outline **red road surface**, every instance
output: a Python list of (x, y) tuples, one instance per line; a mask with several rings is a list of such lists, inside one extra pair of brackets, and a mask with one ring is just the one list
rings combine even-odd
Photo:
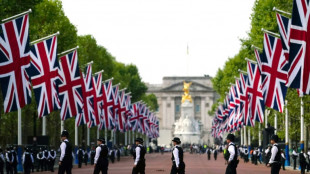
[[(217, 162), (212, 158), (208, 162), (206, 154), (202, 155), (185, 153), (184, 158), (186, 165), (186, 174), (224, 174), (226, 167), (222, 154), (219, 154)], [(171, 153), (165, 153), (164, 155), (158, 154), (146, 154), (146, 174), (169, 174), (171, 167)], [(122, 157), (120, 162), (115, 162), (113, 165), (110, 161), (108, 174), (131, 174), (133, 163), (133, 159), (130, 157)], [(238, 166), (237, 171), (238, 174), (261, 174), (270, 173), (270, 168), (265, 167), (264, 165), (260, 165), (256, 166), (250, 163), (244, 164), (242, 160), (241, 160)], [(93, 173), (93, 166), (88, 165), (87, 167), (83, 165), (82, 168), (78, 168), (75, 165), (72, 171), (73, 174), (89, 174)], [(281, 168), (280, 174), (296, 174), (301, 172), (299, 171), (295, 171), (289, 170), (283, 171)], [(43, 173), (51, 173), (49, 172), (40, 172)], [(57, 173), (57, 168), (54, 172)]]

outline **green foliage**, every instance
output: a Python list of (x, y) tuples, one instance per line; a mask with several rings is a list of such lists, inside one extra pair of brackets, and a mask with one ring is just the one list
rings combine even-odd
[[(263, 33), (260, 28), (263, 28), (276, 33), (279, 33), (276, 18), (276, 13), (273, 9), (273, 7), (277, 7), (279, 9), (290, 12), (292, 11), (293, 0), (256, 0), (253, 7), (253, 11), (251, 15), (251, 28), (247, 38), (241, 39), (241, 48), (237, 54), (227, 60), (223, 68), (218, 70), (217, 74), (212, 80), (213, 86), (216, 92), (221, 95), (219, 101), (223, 101), (225, 94), (228, 90), (230, 83), (234, 83), (234, 76), (240, 77), (239, 76), (238, 68), (246, 71), (246, 62), (244, 58), (255, 60), (254, 52), (251, 48), (252, 45), (262, 48), (263, 46)], [(300, 99), (297, 94), (296, 89), (288, 89), (286, 100), (288, 100), (288, 110), (290, 122), (289, 131), (290, 138), (294, 141), (299, 141), (300, 133)], [(284, 120), (285, 114), (277, 112), (269, 108), (270, 112), (268, 119), (268, 121), (272, 126), (274, 123), (274, 115), (277, 114), (278, 116), (278, 134), (280, 138), (284, 138), (285, 127), (284, 126)], [(310, 121), (310, 100), (309, 96), (302, 97), (304, 101), (305, 115), (305, 125), (309, 127)], [(212, 107), (212, 113), (214, 113), (217, 108), (218, 104), (216, 102)], [(251, 130), (254, 130), (253, 135), (257, 136), (258, 132), (257, 126)]]
[[(79, 45), (78, 54), (80, 68), (84, 71), (85, 64), (91, 61), (94, 62), (92, 66), (94, 73), (104, 69), (103, 78), (105, 80), (114, 77), (113, 84), (121, 83), (121, 88), (127, 88), (127, 92), (131, 92), (132, 98), (132, 102), (143, 100), (154, 110), (158, 109), (157, 98), (153, 95), (146, 95), (147, 87), (140, 77), (138, 69), (134, 64), (126, 65), (117, 61), (103, 46), (98, 45), (96, 39), (90, 35), (77, 36), (77, 28), (73, 25), (65, 14), (62, 8), (62, 4), (60, 0), (0, 0), (0, 18), (3, 19), (23, 12), (31, 8), (32, 12), (29, 18), (30, 27), (29, 31), (30, 41), (44, 37), (59, 31), (58, 42), (58, 51), (59, 53)], [(2, 112), (0, 112), (0, 146), (17, 143), (17, 112), (3, 114), (3, 97), (0, 91), (0, 108)], [(22, 110), (22, 120), (23, 144), (26, 143), (28, 136), (41, 135), (42, 119), (37, 119), (37, 105), (33, 94), (32, 101), (30, 105), (25, 106)], [(50, 137), (50, 144), (55, 147), (59, 145), (60, 125), (60, 115), (59, 111), (55, 111), (47, 116), (47, 133)], [(71, 135), (69, 140), (73, 142), (74, 138), (74, 119), (69, 119), (65, 121), (65, 127)], [(85, 142), (86, 132), (86, 127), (82, 126), (78, 128), (80, 133), (79, 142)], [(90, 133), (91, 137), (91, 141), (95, 141), (97, 130), (91, 129)], [(101, 130), (102, 137), (103, 135)]]

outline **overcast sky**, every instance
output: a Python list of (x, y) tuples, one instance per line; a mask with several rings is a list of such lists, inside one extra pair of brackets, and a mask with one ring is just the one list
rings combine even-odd
[[(62, 0), (65, 13), (73, 24), (77, 26), (79, 35), (90, 34), (94, 36), (99, 44), (105, 47), (117, 60), (126, 64), (134, 63), (137, 66), (143, 81), (151, 83), (161, 83), (164, 76), (202, 76), (206, 74), (214, 76), (219, 68), (222, 68), (226, 60), (238, 53), (240, 46), (239, 38), (245, 38), (250, 28), (250, 16), (254, 2), (254, 0)], [(189, 53), (187, 56), (187, 45), (189, 46)]]

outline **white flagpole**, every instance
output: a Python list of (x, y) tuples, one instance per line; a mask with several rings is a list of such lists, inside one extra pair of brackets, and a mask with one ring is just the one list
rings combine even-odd
[(249, 127), (248, 132), (248, 146), (252, 145), (251, 144), (251, 131)]
[(289, 135), (288, 130), (289, 132), (288, 121), (288, 112), (287, 103), (288, 103), (286, 99), (285, 102), (285, 154), (286, 156), (285, 165), (288, 166), (290, 165), (289, 154)]
[(303, 149), (304, 147), (304, 107), (303, 98), (301, 98), (301, 119), (300, 117), (301, 125), (300, 123), (301, 129), (300, 144), (300, 148)]
[(265, 121), (264, 119), (265, 123), (265, 128), (269, 127), (267, 126), (268, 124), (268, 116), (269, 114), (267, 108), (265, 111)]
[(243, 139), (243, 132), (241, 127), (240, 131), (241, 145), (243, 145), (244, 144)]
[(100, 137), (99, 126), (97, 129), (97, 139), (101, 138)]
[(113, 134), (114, 130), (111, 130), (111, 142), (114, 143), (114, 139)]
[(125, 134), (125, 140), (124, 145), (127, 145), (127, 137), (128, 131), (126, 131)]
[(19, 107), (18, 112), (18, 146), (21, 146), (22, 144), (22, 121), (21, 114), (21, 110)]
[(259, 123), (259, 146), (260, 148), (262, 144), (261, 137), (261, 123)]
[(16, 15), (10, 17), (2, 20), (2, 22), (6, 22), (7, 21), (12, 20), (21, 16), (32, 12), (32, 11), (30, 8), (29, 10)]
[(278, 130), (277, 124), (278, 126), (277, 121), (277, 114), (275, 114), (274, 121), (275, 134), (277, 134), (277, 128)]
[(90, 128), (87, 128), (87, 146), (90, 146)]
[(131, 137), (132, 131), (129, 131), (128, 134), (129, 135), (128, 140), (128, 145), (132, 144), (131, 143)]
[(64, 130), (64, 120), (61, 120), (61, 134)]
[(247, 140), (246, 133), (247, 135), (246, 126), (243, 127), (244, 131), (243, 130), (244, 134), (244, 138), (243, 142), (244, 140), (244, 145), (246, 145), (247, 147), (248, 143), (247, 145)]
[(75, 126), (75, 146), (78, 146), (78, 127), (74, 122)]
[(108, 129), (106, 127), (105, 129), (105, 138), (106, 142), (108, 142), (107, 137), (108, 133)]
[(42, 123), (42, 136), (46, 136), (46, 116), (43, 116)]

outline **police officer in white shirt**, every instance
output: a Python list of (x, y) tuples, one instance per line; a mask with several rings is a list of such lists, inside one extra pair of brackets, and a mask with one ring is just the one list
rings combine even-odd
[(48, 156), (49, 162), (49, 170), (52, 172), (54, 172), (54, 168), (56, 156), (56, 151), (53, 149), (52, 148), (49, 152)]
[(136, 138), (135, 141), (136, 145), (135, 152), (133, 154), (134, 160), (134, 164), (132, 172), (132, 174), (145, 174), (145, 158), (146, 150), (144, 146), (143, 145), (143, 139), (141, 138)]
[(271, 141), (272, 146), (271, 153), (271, 157), (268, 164), (267, 165), (268, 167), (271, 166), (271, 174), (279, 174), (279, 173), (281, 166), (281, 150), (278, 145), (277, 143), (278, 141), (278, 137), (277, 135), (273, 135), (271, 138), (270, 143)]
[(238, 154), (237, 149), (234, 143), (235, 137), (233, 134), (228, 134), (226, 140), (226, 141), (228, 145), (227, 158), (226, 157), (228, 164), (226, 170), (226, 174), (237, 174), (236, 169), (239, 162), (238, 158)]
[(72, 147), (71, 142), (70, 144), (68, 140), (69, 134), (66, 130), (64, 130), (61, 135), (61, 138), (62, 142), (60, 146), (61, 153), (59, 161), (59, 169), (58, 174), (64, 174), (66, 172), (67, 174), (71, 174), (72, 168), (72, 158), (73, 160), (72, 153)]
[(108, 164), (109, 166), (108, 157), (108, 148), (105, 144), (105, 139), (103, 138), (98, 138), (97, 141), (98, 147), (96, 148), (96, 152), (94, 160), (94, 174), (99, 174), (101, 170), (102, 174), (107, 174), (108, 172)]
[(296, 170), (296, 164), (298, 155), (295, 149), (296, 148), (293, 148), (292, 157), (294, 162), (293, 163), (293, 169)]
[(30, 174), (31, 168), (34, 162), (34, 160), (29, 148), (26, 148), (22, 158), (22, 163), (24, 167), (24, 173), (26, 174)]
[(169, 174), (184, 174), (185, 172), (185, 164), (183, 160), (183, 150), (181, 146), (180, 147), (181, 142), (179, 138), (177, 137), (175, 137), (172, 141), (174, 147), (172, 151), (172, 157), (171, 159), (173, 164), (172, 165), (171, 173)]

